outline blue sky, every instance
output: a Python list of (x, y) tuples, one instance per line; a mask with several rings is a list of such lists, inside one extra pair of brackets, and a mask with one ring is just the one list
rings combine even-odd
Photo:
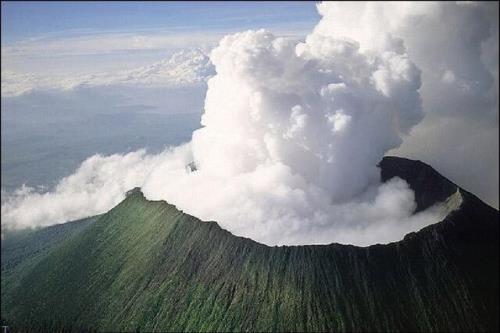
[(232, 31), (236, 29), (284, 27), (288, 26), (292, 29), (300, 29), (309, 30), (317, 21), (319, 17), (316, 11), (314, 2), (103, 2), (10, 2), (2, 1), (2, 40), (8, 44), (22, 40), (50, 36), (59, 36), (93, 33), (168, 30), (199, 31), (216, 29)]
[(211, 48), (225, 35), (245, 30), (265, 28), (280, 36), (304, 37), (314, 26), (320, 18), (314, 2), (142, 2), (138, 1), (124, 2), (105, 1), (83, 2), (2, 1), (1, 29), (2, 45), (2, 71), (41, 76), (90, 74), (121, 70), (127, 70), (165, 59), (175, 52), (195, 47)]

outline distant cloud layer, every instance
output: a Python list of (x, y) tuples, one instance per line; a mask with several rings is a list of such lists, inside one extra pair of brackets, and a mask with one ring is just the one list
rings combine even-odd
[(207, 79), (215, 73), (212, 65), (208, 56), (207, 51), (198, 48), (179, 51), (173, 54), (169, 59), (131, 70), (107, 73), (73, 76), (68, 75), (62, 76), (46, 76), (21, 74), (10, 71), (2, 71), (2, 97), (9, 97), (18, 96), (34, 90), (68, 90), (83, 86), (89, 87), (96, 86), (123, 85), (139, 85), (143, 87), (162, 87), (166, 88), (188, 86), (205, 83)]
[[(231, 232), (269, 244), (305, 244), (338, 242), (362, 245), (399, 240), (407, 233), (440, 220), (445, 212), (438, 206), (414, 216), (414, 194), (400, 178), (381, 185), (376, 165), (388, 150), (424, 157), (443, 169), (478, 171), (476, 157), (490, 156), (496, 141), (492, 135), (498, 132), (498, 4), (472, 3), (324, 3), (317, 5), (322, 19), (302, 43), (276, 37), (266, 30), (242, 32), (224, 37), (210, 55), (211, 62), (202, 54), (187, 54), (190, 59), (163, 63), (115, 77), (110, 81), (164, 84), (167, 77), (188, 77), (183, 82), (193, 82), (199, 77), (209, 78), (201, 129), (194, 132), (192, 143), (154, 155), (139, 152), (122, 155), (90, 157), (73, 175), (62, 180), (53, 192), (41, 194), (22, 188), (2, 204), (3, 226), (17, 227), (54, 224), (106, 211), (123, 199), (126, 190), (139, 185), (150, 199), (163, 199), (204, 220), (215, 220)], [(491, 179), (498, 169), (498, 156), (480, 169)], [(194, 160), (197, 172), (187, 171), (185, 166)], [(102, 78), (93, 78), (93, 83), (106, 84)], [(212, 63), (217, 74), (211, 78)]]

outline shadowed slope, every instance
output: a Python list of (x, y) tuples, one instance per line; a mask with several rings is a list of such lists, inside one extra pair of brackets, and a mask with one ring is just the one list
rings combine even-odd
[(5, 307), (4, 296), (8, 294), (7, 290), (18, 288), (24, 275), (28, 274), (40, 261), (46, 257), (61, 244), (80, 233), (97, 220), (100, 216), (94, 216), (79, 220), (38, 229), (6, 230), (2, 230), (1, 255), (1, 286), (2, 296), (1, 311), (2, 315), (1, 324), (6, 325), (4, 317), (7, 309)]
[[(328, 245), (271, 247), (233, 235), (213, 222), (202, 222), (166, 203), (147, 201), (140, 191), (133, 191), (124, 201), (39, 261), (16, 285), (8, 282), (2, 290), (2, 318), (15, 328), (64, 327), (127, 331), (377, 331), (498, 330), (498, 212), (461, 188), (462, 202), (460, 208), (450, 213), (444, 221), (407, 235), (404, 240), (395, 243), (365, 247), (335, 244)], [(385, 158), (381, 163), (383, 180), (398, 176), (406, 180), (416, 192), (416, 200), (421, 210), (438, 198), (447, 198), (457, 191), (457, 187), (423, 163), (399, 158)]]
[(26, 262), (45, 255), (52, 249), (70, 237), (85, 229), (89, 225), (97, 220), (99, 216), (94, 216), (88, 218), (38, 229), (8, 230), (2, 231), (3, 237), (1, 247), (2, 254), (1, 258), (2, 272), (17, 270), (19, 264), (26, 264)]

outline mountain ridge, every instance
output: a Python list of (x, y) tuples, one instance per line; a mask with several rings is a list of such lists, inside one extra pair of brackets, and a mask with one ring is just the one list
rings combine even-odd
[[(498, 212), (480, 201), (477, 197), (458, 187), (453, 189), (443, 176), (442, 186), (432, 192), (436, 198), (457, 190), (462, 194), (462, 205), (442, 221), (407, 235), (398, 242), (362, 247), (338, 244), (270, 247), (247, 238), (235, 236), (214, 222), (203, 222), (178, 210), (164, 201), (148, 201), (136, 190), (117, 206), (80, 232), (64, 242), (26, 272), (10, 272), (7, 281), (2, 277), (2, 319), (21, 330), (36, 327), (132, 331), (365, 331), (494, 330), (498, 328)], [(399, 158), (385, 158), (381, 163), (383, 181), (399, 175), (416, 191), (417, 210), (430, 202), (431, 195), (419, 192), (419, 174), (431, 172), (425, 164)], [(21, 276), (19, 283), (14, 283), (16, 276)]]

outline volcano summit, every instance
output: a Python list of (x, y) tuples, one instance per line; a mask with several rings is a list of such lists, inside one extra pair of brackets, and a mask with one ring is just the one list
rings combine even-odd
[(37, 231), (7, 233), (2, 244), (2, 321), (17, 331), (36, 331), (70, 329), (92, 329), (104, 331), (494, 331), (499, 329), (498, 269), (499, 251), (498, 211), (481, 202), (477, 197), (454, 184), (422, 162), (387, 156), (380, 164), (383, 179), (387, 181), (394, 177), (404, 178), (415, 192), (418, 211), (444, 200), (451, 211), (442, 221), (407, 235), (400, 242), (362, 247), (341, 244), (269, 247), (246, 238), (236, 237), (213, 222), (203, 222), (180, 211), (164, 201), (148, 201), (139, 190), (131, 191), (126, 199), (104, 215), (95, 218), (45, 228)]

